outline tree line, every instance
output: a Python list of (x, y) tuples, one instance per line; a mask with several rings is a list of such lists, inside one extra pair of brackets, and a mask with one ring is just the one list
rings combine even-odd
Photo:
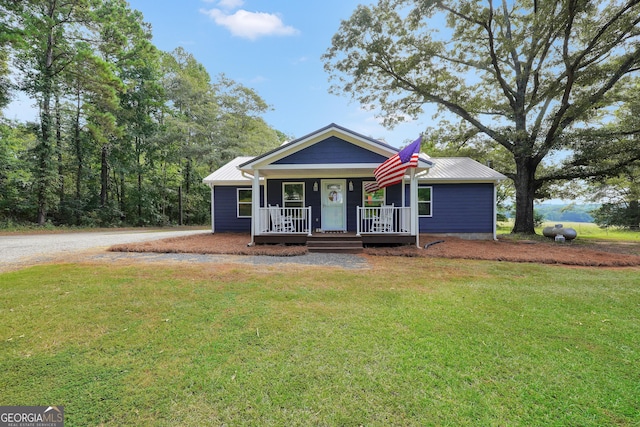
[(271, 107), (254, 91), (221, 74), (213, 79), (193, 55), (181, 48), (171, 52), (162, 52), (152, 44), (152, 30), (139, 11), (132, 10), (126, 0), (0, 0), (0, 108), (5, 108), (16, 94), (21, 93), (35, 101), (39, 118), (33, 122), (19, 122), (0, 117), (0, 222), (28, 222), (91, 226), (131, 225), (202, 224), (208, 221), (210, 209), (210, 190), (201, 183), (203, 177), (238, 155), (258, 155), (279, 145), (288, 137), (267, 124), (262, 117)]

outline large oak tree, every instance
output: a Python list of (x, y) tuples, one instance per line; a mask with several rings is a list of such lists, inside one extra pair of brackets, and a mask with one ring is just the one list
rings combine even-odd
[[(514, 181), (516, 196), (516, 219), (513, 232), (534, 233), (533, 203), (549, 182), (615, 174), (622, 168), (640, 157), (640, 149), (630, 136), (638, 133), (639, 129), (615, 122), (615, 110), (630, 97), (640, 62), (640, 5), (638, 0), (615, 1), (561, 0), (522, 0), (495, 2), (491, 0), (426, 1), (418, 0), (380, 0), (375, 6), (359, 6), (350, 18), (342, 23), (323, 59), (333, 81), (332, 91), (349, 95), (363, 105), (378, 110), (388, 126), (419, 117), (427, 104), (437, 105), (439, 112), (460, 122), (447, 134), (450, 140), (476, 138), (508, 150), (512, 167), (503, 171)], [(548, 162), (559, 153), (563, 154), (560, 161)]]

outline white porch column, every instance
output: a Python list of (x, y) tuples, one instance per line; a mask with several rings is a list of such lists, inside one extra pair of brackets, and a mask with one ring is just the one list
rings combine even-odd
[(493, 188), (493, 240), (497, 240), (497, 185), (494, 181)]
[(211, 227), (212, 233), (215, 233), (215, 208), (214, 189), (214, 185), (210, 183), (211, 195), (211, 204), (210, 202), (211, 208)]
[(259, 234), (260, 208), (260, 175), (259, 170), (253, 170), (252, 193), (252, 209), (251, 232), (251, 245), (255, 244), (254, 239), (254, 235)]
[(420, 246), (419, 239), (419, 230), (418, 207), (418, 188), (416, 175), (415, 168), (410, 168), (410, 204), (411, 226), (411, 234), (416, 237), (416, 245), (419, 249)]

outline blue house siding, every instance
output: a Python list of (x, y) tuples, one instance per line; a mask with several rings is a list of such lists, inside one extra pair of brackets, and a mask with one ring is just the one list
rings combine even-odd
[(321, 164), (332, 163), (336, 164), (345, 163), (381, 163), (387, 159), (387, 157), (379, 155), (370, 151), (336, 137), (332, 136), (321, 142), (301, 150), (272, 163), (275, 164)]
[(432, 186), (432, 217), (419, 217), (419, 224), (420, 232), (425, 233), (492, 233), (494, 225), (493, 196), (494, 188), (493, 184), (423, 184)]
[[(493, 199), (493, 184), (420, 184), (432, 186), (432, 217), (419, 217), (420, 233), (492, 233), (494, 224)], [(215, 232), (251, 232), (251, 218), (237, 218), (237, 188), (252, 188), (249, 186), (214, 186), (215, 207), (214, 222)], [(321, 223), (321, 191), (313, 191), (314, 181), (320, 184), (321, 179), (273, 179), (267, 181), (268, 204), (282, 206), (282, 182), (305, 182), (305, 206), (312, 206), (313, 229), (319, 228)], [(346, 182), (353, 181), (354, 191), (348, 191), (346, 196), (347, 208), (347, 229), (354, 232), (356, 228), (356, 206), (362, 206), (362, 183), (372, 178), (349, 178)], [(402, 193), (400, 184), (386, 188), (386, 203), (402, 206)], [(409, 187), (406, 186), (406, 203), (409, 204)], [(263, 199), (263, 192), (261, 187), (261, 206), (266, 206)]]
[[(251, 186), (214, 186), (214, 232), (251, 232), (251, 218), (238, 218), (237, 213), (237, 188), (251, 189)], [(262, 202), (262, 186), (261, 188), (261, 204)]]
[(320, 201), (320, 191), (314, 192), (313, 189), (313, 183), (317, 181), (319, 183), (320, 179), (285, 179), (287, 180), (279, 179), (271, 179), (267, 181), (267, 196), (268, 198), (267, 203), (273, 206), (277, 205), (283, 207), (283, 182), (303, 182), (305, 189), (305, 206), (312, 206), (312, 210), (315, 210), (315, 206), (319, 207)]

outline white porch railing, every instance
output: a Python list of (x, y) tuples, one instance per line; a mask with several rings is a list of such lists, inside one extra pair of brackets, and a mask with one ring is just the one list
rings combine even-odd
[(286, 208), (275, 206), (263, 207), (259, 208), (258, 229), (260, 234), (304, 234), (311, 235), (312, 218), (311, 207), (295, 208)]
[(406, 234), (411, 232), (410, 207), (396, 207), (390, 204), (389, 206), (373, 207), (357, 207), (357, 235), (366, 234)]

